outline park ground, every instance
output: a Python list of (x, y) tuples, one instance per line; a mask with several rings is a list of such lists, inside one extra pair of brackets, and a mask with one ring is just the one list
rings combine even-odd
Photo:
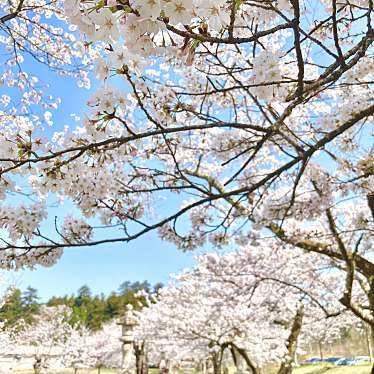
[(294, 370), (294, 374), (369, 374), (371, 369), (371, 365), (369, 363), (364, 365), (352, 366), (346, 366), (324, 365), (306, 365), (298, 368)]
[[(324, 365), (304, 365), (298, 368), (294, 368), (293, 374), (370, 374), (371, 364), (360, 365), (356, 366), (342, 366), (328, 365), (322, 364)], [(106, 369), (102, 369), (99, 374), (117, 374), (117, 370)], [(96, 370), (82, 370), (77, 372), (80, 374), (96, 374), (99, 372)], [(19, 371), (21, 372), (16, 372), (16, 374), (33, 374), (33, 371)], [(72, 374), (74, 371), (65, 370), (67, 371), (56, 373), (57, 374)], [(151, 369), (149, 374), (158, 374), (160, 370)], [(269, 370), (264, 372), (264, 374), (275, 374), (276, 371)], [(199, 372), (191, 372), (195, 374), (199, 374)]]

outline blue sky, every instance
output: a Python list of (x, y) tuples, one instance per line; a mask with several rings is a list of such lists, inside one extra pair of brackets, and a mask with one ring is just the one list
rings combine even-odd
[[(167, 283), (169, 274), (178, 272), (184, 268), (192, 266), (194, 253), (184, 253), (178, 250), (173, 246), (160, 240), (155, 233), (151, 233), (133, 242), (125, 243), (109, 244), (97, 247), (66, 249), (63, 256), (55, 266), (48, 268), (38, 266), (33, 270), (23, 270), (15, 272), (7, 272), (6, 276), (11, 283), (24, 290), (28, 286), (36, 287), (43, 302), (53, 295), (60, 296), (74, 293), (81, 286), (85, 284), (91, 288), (94, 294), (107, 293), (117, 290), (119, 285), (126, 280), (133, 281), (140, 281), (147, 280), (152, 284), (159, 282)], [(72, 112), (83, 118), (83, 114), (87, 110), (86, 101), (93, 92), (94, 88), (89, 91), (78, 88), (72, 79), (65, 77), (60, 77), (27, 58), (24, 65), (26, 70), (38, 76), (41, 83), (46, 83), (50, 85), (49, 93), (62, 99), (59, 109), (53, 112), (54, 126), (48, 132), (47, 136), (54, 131), (61, 131), (65, 125), (70, 125), (73, 129), (77, 124), (71, 117)], [(53, 216), (58, 215), (61, 223), (64, 215), (72, 208), (68, 202), (64, 207), (51, 207), (49, 220), (42, 229), (52, 234), (54, 228), (46, 226), (53, 221)], [(10, 197), (12, 205), (21, 201), (14, 195)], [(104, 230), (102, 236), (96, 239), (104, 239), (111, 233)], [(8, 94), (12, 95), (15, 100), (14, 91), (8, 90)], [(92, 78), (93, 87), (98, 85)]]
[(104, 293), (108, 294), (112, 291), (116, 291), (121, 283), (126, 280), (135, 281), (147, 280), (152, 284), (160, 281), (166, 283), (169, 274), (178, 272), (184, 268), (192, 266), (194, 253), (184, 253), (178, 250), (173, 246), (160, 240), (154, 232), (130, 243), (112, 244), (97, 247), (66, 249), (64, 255), (57, 264), (49, 268), (38, 267), (34, 270), (24, 270), (10, 275), (11, 280), (15, 282), (16, 286), (22, 289), (31, 286), (38, 289), (41, 299), (45, 300), (54, 295), (59, 296), (74, 293), (82, 284), (87, 284), (95, 294)]

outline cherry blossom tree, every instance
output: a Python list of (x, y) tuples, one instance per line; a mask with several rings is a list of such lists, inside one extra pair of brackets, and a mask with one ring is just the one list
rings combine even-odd
[[(291, 373), (297, 348), (321, 334), (326, 339), (334, 337), (338, 328), (347, 325), (346, 314), (357, 323), (358, 319), (339, 304), (336, 294), (340, 279), (334, 274), (329, 274), (319, 256), (314, 254), (303, 254), (300, 250), (288, 248), (280, 249), (274, 240), (268, 241), (268, 246), (262, 247), (245, 246), (238, 251), (224, 255), (208, 254), (198, 258), (198, 267), (183, 273), (175, 279), (174, 284), (162, 289), (156, 303), (150, 303), (148, 307), (139, 312), (138, 338), (146, 341), (169, 359), (178, 360), (195, 358), (202, 360), (210, 355), (213, 360), (215, 373), (221, 373), (221, 364), (224, 352), (230, 350), (237, 364), (242, 356), (251, 372), (257, 374), (265, 363), (274, 362), (280, 363), (279, 374)], [(327, 325), (336, 327), (327, 329)]]
[(79, 326), (72, 328), (67, 340), (63, 354), (64, 367), (72, 367), (76, 373), (79, 369), (90, 368), (96, 368), (99, 374), (102, 368), (118, 368), (120, 364), (121, 358), (120, 341), (121, 333), (120, 329), (115, 320), (106, 324), (98, 331), (91, 331), (85, 327)]
[(63, 351), (62, 358), (62, 362), (65, 367), (73, 368), (75, 374), (77, 373), (79, 369), (84, 369), (93, 367), (95, 363), (91, 354), (89, 343), (91, 333), (87, 327), (83, 326), (76, 326), (75, 328), (71, 328), (70, 332), (68, 335), (66, 343)]
[[(9, 352), (10, 348), (11, 346), (12, 348), (12, 336), (10, 332), (6, 327), (5, 323), (2, 321), (0, 324), (0, 349), (2, 353)], [(14, 362), (15, 361), (10, 361), (12, 362), (5, 362), (2, 366), (2, 371), (5, 372), (11, 372), (13, 368)]]
[(34, 359), (34, 368), (35, 374), (39, 374), (45, 370), (51, 367), (59, 368), (61, 365), (66, 342), (71, 333), (72, 329), (68, 322), (71, 311), (68, 307), (64, 306), (50, 307), (42, 306), (39, 312), (36, 316), (32, 324), (28, 324), (21, 320), (10, 332), (11, 336), (12, 345), (17, 353), (22, 356), (32, 356)]
[(102, 367), (103, 368), (119, 368), (121, 361), (121, 344), (120, 340), (121, 336), (121, 329), (114, 319), (112, 322), (105, 324), (99, 331), (89, 334), (86, 344), (92, 363), (90, 367), (97, 368), (99, 374)]
[[(44, 71), (53, 71), (57, 76), (73, 78), (80, 87), (90, 88), (89, 72), (92, 68), (92, 60), (98, 56), (97, 47), (88, 49), (75, 31), (73, 26), (67, 24), (62, 1), (56, 0), (49, 1), (39, 0), (12, 0), (0, 2), (0, 48), (2, 55), (2, 62), (0, 72), (0, 84), (3, 88), (3, 92), (0, 98), (1, 138), (1, 158), (7, 157), (12, 154), (18, 157), (33, 151), (33, 147), (43, 142), (43, 129), (53, 125), (53, 111), (57, 109), (61, 102), (59, 95), (43, 77), (34, 72), (39, 70), (42, 76)], [(6, 192), (12, 192), (15, 187), (14, 181), (2, 174), (2, 188), (1, 197)]]
[[(3, 239), (1, 259), (4, 266), (50, 265), (56, 261), (65, 247), (91, 245), (131, 240), (156, 229), (162, 239), (172, 242), (181, 250), (191, 250), (208, 243), (216, 247), (260, 241), (272, 235), (281, 246), (290, 245), (320, 255), (345, 274), (345, 285), (341, 290), (340, 303), (371, 326), (374, 341), (374, 266), (372, 256), (374, 207), (372, 139), (370, 135), (374, 109), (372, 98), (372, 0), (255, 1), (235, 0), (131, 0), (85, 1), (69, 0), (65, 2), (65, 14), (71, 24), (79, 28), (88, 46), (106, 46), (96, 61), (95, 73), (103, 86), (89, 100), (90, 110), (82, 124), (73, 131), (61, 131), (43, 143), (29, 127), (9, 131), (1, 139), (1, 226), (8, 234)], [(65, 217), (48, 217), (46, 197), (60, 199), (63, 195), (77, 210)], [(10, 193), (25, 194), (40, 201), (16, 207), (5, 202)], [(95, 236), (97, 221), (112, 230), (103, 240)], [(51, 220), (56, 232), (54, 236), (43, 231), (42, 221)], [(24, 187), (15, 186), (20, 177), (25, 183)], [(357, 302), (356, 293), (363, 294)]]
[[(1, 352), (7, 352), (11, 346), (12, 342), (12, 335), (6, 325), (6, 321), (2, 320), (0, 323), (0, 348)], [(0, 273), (0, 307), (3, 307), (7, 302), (9, 297), (12, 293), (12, 288), (9, 283), (4, 273)], [(5, 370), (11, 371), (12, 369), (13, 363), (8, 363), (8, 368), (6, 363), (4, 366)]]
[(303, 339), (304, 344), (311, 343), (317, 343), (321, 360), (325, 359), (324, 355), (323, 346), (328, 343), (332, 343), (337, 340), (341, 339), (344, 330), (351, 328), (358, 328), (360, 320), (350, 313), (344, 312), (333, 318), (316, 317), (320, 314), (316, 314), (312, 320), (305, 323), (305, 327), (303, 333)]
[(91, 331), (85, 327), (77, 325), (72, 326), (69, 322), (71, 315), (71, 310), (66, 306), (50, 307), (42, 306), (39, 314), (35, 317), (35, 321), (31, 324), (27, 324), (21, 321), (7, 334), (11, 336), (11, 342), (16, 348), (17, 353), (27, 355), (31, 355), (35, 358), (36, 368), (35, 372), (40, 373), (40, 370), (50, 368), (72, 367), (76, 373), (79, 369), (88, 368), (97, 368), (99, 373), (101, 368), (106, 367), (110, 367), (114, 368), (119, 366), (121, 357), (120, 344), (121, 331), (115, 320), (106, 324), (98, 331)]

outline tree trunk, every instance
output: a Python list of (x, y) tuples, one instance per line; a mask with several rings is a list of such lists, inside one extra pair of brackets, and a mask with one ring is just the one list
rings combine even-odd
[(223, 354), (222, 350), (220, 351), (212, 354), (212, 360), (213, 366), (214, 374), (222, 374), (222, 358)]
[(134, 344), (134, 349), (136, 361), (136, 374), (148, 374), (148, 363), (146, 350), (145, 346), (145, 342), (140, 342), (142, 343)]
[[(211, 362), (212, 360), (214, 374), (222, 374), (222, 362), (225, 349), (228, 348), (228, 344), (226, 343), (222, 345), (221, 344), (219, 351), (215, 352), (212, 354), (211, 355)], [(209, 347), (213, 349), (213, 345)]]
[(369, 325), (365, 324), (364, 327), (365, 334), (367, 346), (367, 351), (368, 355), (370, 358), (370, 362), (374, 362), (373, 355), (373, 336), (374, 336), (371, 332), (372, 330)]
[(371, 349), (371, 354), (370, 359), (372, 363), (372, 365), (371, 374), (374, 374), (374, 357), (373, 353), (374, 343), (374, 327), (372, 324), (370, 327), (369, 341)]
[(202, 364), (202, 370), (203, 374), (206, 374), (207, 372), (207, 368), (206, 361), (203, 361)]
[(234, 352), (237, 352), (245, 361), (252, 374), (261, 374), (262, 372), (261, 368), (256, 366), (256, 364), (249, 358), (247, 353), (245, 350), (233, 345), (234, 349)]
[(98, 374), (102, 373), (101, 372), (101, 367), (100, 364), (97, 368), (98, 370)]
[(234, 365), (235, 365), (236, 368), (237, 366), (237, 355), (235, 354), (235, 350), (233, 346), (230, 346), (230, 350)]
[(41, 374), (42, 365), (42, 361), (40, 357), (36, 357), (35, 360), (33, 367), (34, 369), (34, 373), (37, 374)]
[(297, 345), (298, 340), (301, 330), (303, 321), (304, 313), (304, 307), (302, 304), (298, 309), (294, 318), (292, 325), (290, 334), (288, 339), (287, 348), (287, 355), (281, 365), (278, 371), (278, 374), (291, 374), (293, 370), (293, 364), (295, 361)]
[(322, 360), (324, 359), (323, 354), (322, 344), (320, 340), (318, 343), (320, 355), (320, 359)]
[[(373, 353), (374, 345), (374, 323), (371, 323), (370, 325), (369, 342), (369, 346), (371, 350), (371, 357), (370, 359), (372, 363), (372, 367), (371, 374), (374, 374), (374, 357)], [(374, 277), (371, 277), (370, 282), (370, 287), (369, 296), (368, 294), (370, 309), (371, 315), (374, 319)]]

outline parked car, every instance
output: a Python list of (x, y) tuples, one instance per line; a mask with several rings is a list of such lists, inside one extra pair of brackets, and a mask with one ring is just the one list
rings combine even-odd
[(350, 358), (342, 358), (340, 359), (335, 362), (335, 365), (339, 365), (340, 366), (345, 365), (349, 365), (350, 360), (353, 360)]
[(322, 361), (329, 363), (335, 363), (343, 358), (340, 357), (330, 357), (325, 359)]
[(371, 360), (369, 359), (371, 358), (364, 356), (357, 356), (359, 357), (346, 358), (342, 358), (342, 359), (335, 362), (335, 365), (345, 365), (350, 366), (359, 365), (364, 363)]

